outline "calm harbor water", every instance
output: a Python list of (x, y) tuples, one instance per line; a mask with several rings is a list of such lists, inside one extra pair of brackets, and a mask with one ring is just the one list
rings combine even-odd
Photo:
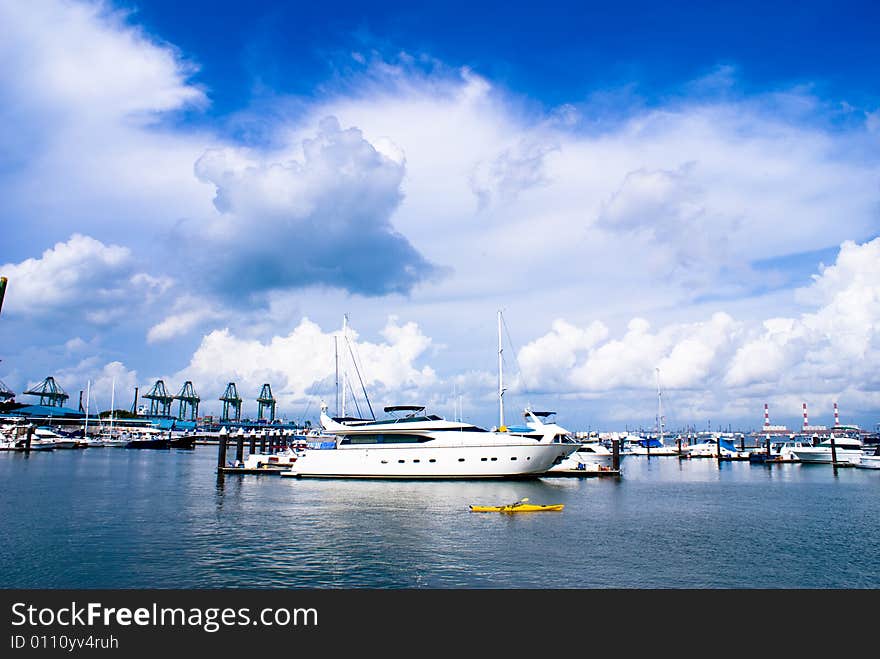
[[(216, 477), (216, 447), (206, 446), (190, 451), (143, 451), (105, 448), (34, 453), (0, 453), (0, 587), (17, 588), (879, 588), (880, 579), (880, 471), (841, 469), (836, 477), (829, 465), (752, 466), (746, 462), (633, 457), (623, 459), (623, 479), (543, 478), (529, 481), (405, 482), (283, 479), (273, 475)], [(524, 497), (535, 503), (565, 503), (564, 512), (515, 515), (469, 513), (469, 503), (504, 504)]]

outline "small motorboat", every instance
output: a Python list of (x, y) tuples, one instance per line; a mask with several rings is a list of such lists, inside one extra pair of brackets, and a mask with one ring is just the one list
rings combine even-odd
[(857, 467), (865, 469), (880, 469), (880, 444), (874, 450), (873, 454), (865, 450), (856, 463)]
[(170, 440), (157, 434), (153, 433), (139, 432), (141, 433), (134, 433), (128, 437), (124, 447), (128, 449), (166, 449), (170, 448)]
[(496, 512), (507, 513), (530, 512), (557, 511), (562, 511), (565, 504), (553, 504), (545, 505), (528, 503), (528, 498), (525, 498), (515, 503), (497, 506), (491, 506), (469, 505), (470, 512)]
[(168, 442), (170, 448), (183, 449), (194, 449), (196, 439), (196, 435), (181, 435), (174, 437), (169, 437)]

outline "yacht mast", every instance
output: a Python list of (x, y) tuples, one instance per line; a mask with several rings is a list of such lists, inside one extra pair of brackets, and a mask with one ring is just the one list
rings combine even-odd
[(338, 347), (338, 337), (334, 335), (335, 370), (335, 393), (336, 397), (335, 402), (335, 414), (339, 417), (339, 370)]
[(503, 380), (503, 356), (502, 333), (502, 313), (500, 309), (498, 312), (498, 386), (499, 408), (499, 431), (504, 427), (504, 412), (503, 397), (504, 393)]
[[(341, 412), (343, 419), (346, 415), (346, 384), (347, 380), (346, 375), (346, 362), (343, 355), (342, 368), (342, 401)], [(347, 335), (347, 314), (344, 314), (343, 319), (343, 339), (345, 342)]]

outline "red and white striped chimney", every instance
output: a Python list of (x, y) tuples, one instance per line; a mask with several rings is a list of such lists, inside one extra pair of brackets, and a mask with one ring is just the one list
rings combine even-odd
[(835, 427), (840, 425), (839, 420), (839, 415), (838, 406), (837, 402), (834, 402), (833, 407), (834, 405), (834, 423)]
[(805, 430), (808, 426), (808, 420), (807, 405), (804, 401), (803, 406), (803, 427)]
[(764, 403), (764, 428), (768, 428), (770, 424), (768, 403)]

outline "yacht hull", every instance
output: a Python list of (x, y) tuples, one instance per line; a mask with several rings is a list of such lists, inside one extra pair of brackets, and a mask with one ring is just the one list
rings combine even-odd
[(344, 446), (333, 449), (306, 449), (288, 472), (282, 472), (282, 476), (322, 478), (430, 479), (493, 479), (535, 477), (544, 473), (575, 450), (576, 446), (565, 444), (533, 444), (488, 444), (468, 446), (459, 445), (381, 446), (349, 448)]

